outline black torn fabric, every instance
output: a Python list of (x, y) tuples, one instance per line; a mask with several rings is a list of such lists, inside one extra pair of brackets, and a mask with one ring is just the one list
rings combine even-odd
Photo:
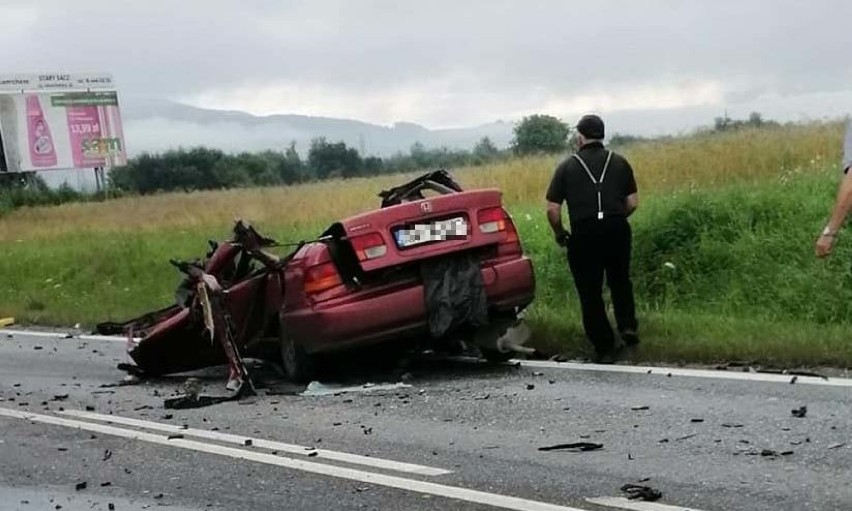
[(421, 275), (423, 279), (425, 299), (430, 333), (433, 338), (443, 338), (447, 333), (466, 326), (477, 328), (488, 324), (487, 298), (479, 264), (472, 255), (453, 255), (425, 261), (421, 264)]
[(603, 448), (603, 444), (588, 442), (575, 442), (577, 443), (559, 444), (545, 447), (541, 447), (537, 450), (542, 451), (567, 450), (575, 450), (583, 452), (598, 450)]

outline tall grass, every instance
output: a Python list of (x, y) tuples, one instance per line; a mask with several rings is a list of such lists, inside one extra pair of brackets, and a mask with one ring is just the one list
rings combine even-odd
[[(842, 136), (840, 124), (827, 123), (699, 136), (671, 141), (636, 144), (623, 150), (634, 166), (643, 199), (634, 218), (634, 274), (644, 348), (641, 356), (649, 359), (703, 361), (744, 358), (789, 364), (850, 364), (852, 356), (845, 330), (852, 325), (852, 296), (849, 265), (850, 245), (842, 240), (833, 259), (817, 262), (812, 255), (814, 236), (821, 229), (834, 196)], [(170, 257), (187, 258), (204, 255), (206, 239), (225, 237), (235, 217), (244, 217), (281, 242), (315, 237), (331, 220), (377, 206), (379, 190), (401, 183), (405, 176), (318, 183), (293, 187), (176, 194), (18, 210), (0, 219), (0, 315), (14, 315), (25, 321), (49, 324), (93, 323), (110, 319), (121, 319), (170, 303), (179, 274), (167, 263)], [(577, 299), (563, 253), (553, 242), (543, 214), (543, 196), (558, 157), (525, 159), (477, 169), (458, 169), (452, 173), (466, 187), (500, 187), (517, 223), (527, 252), (534, 258), (539, 292), (529, 315), (539, 345), (579, 353), (589, 350), (580, 326)]]
[[(0, 218), (0, 242), (24, 239), (50, 239), (68, 232), (80, 233), (201, 228), (221, 232), (239, 215), (268, 228), (297, 232), (306, 229), (321, 228), (330, 221), (377, 206), (379, 190), (397, 185), (409, 175), (320, 182), (294, 186), (167, 194), (122, 199), (91, 204), (66, 204), (51, 208), (25, 208)], [(624, 152), (634, 166), (641, 194), (664, 195), (672, 191), (715, 187), (735, 183), (754, 183), (800, 169), (833, 165), (840, 160), (842, 126), (838, 123), (815, 123), (803, 126), (744, 130), (736, 132), (710, 134), (664, 142), (640, 143), (627, 147)], [(452, 169), (454, 177), (465, 187), (496, 187), (502, 190), (505, 203), (511, 206), (542, 203), (547, 186), (559, 157), (537, 157), (474, 168)]]

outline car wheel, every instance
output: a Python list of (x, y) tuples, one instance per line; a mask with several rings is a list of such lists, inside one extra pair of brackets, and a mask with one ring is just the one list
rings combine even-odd
[(315, 369), (315, 359), (305, 351), (301, 344), (296, 341), (291, 334), (287, 332), (282, 321), (279, 328), (279, 339), (283, 366), (286, 377), (291, 381), (299, 383), (305, 383), (313, 377)]

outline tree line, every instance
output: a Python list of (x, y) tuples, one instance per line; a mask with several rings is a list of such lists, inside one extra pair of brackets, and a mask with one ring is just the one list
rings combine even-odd
[(230, 155), (220, 150), (203, 147), (173, 150), (158, 154), (144, 153), (130, 160), (126, 166), (113, 169), (110, 173), (111, 186), (124, 191), (145, 194), (167, 191), (217, 189), (252, 186), (288, 185), (326, 179), (363, 177), (428, 169), (461, 167), (481, 165), (510, 157), (510, 150), (499, 150), (487, 136), (481, 139), (472, 150), (453, 150), (445, 147), (430, 149), (416, 142), (407, 153), (400, 152), (389, 157), (362, 156), (357, 149), (348, 146), (342, 141), (331, 142), (323, 137), (312, 140), (306, 158), (302, 158), (293, 143), (284, 151), (244, 152)]
[[(203, 190), (253, 186), (288, 185), (326, 179), (362, 177), (422, 170), (449, 169), (481, 165), (522, 156), (563, 154), (577, 148), (570, 125), (553, 116), (537, 114), (525, 117), (515, 126), (509, 147), (500, 149), (487, 137), (480, 139), (472, 149), (427, 148), (421, 143), (413, 144), (407, 153), (399, 152), (389, 157), (366, 156), (341, 141), (332, 142), (323, 137), (313, 139), (305, 157), (300, 156), (294, 142), (282, 151), (229, 154), (217, 149), (202, 147), (172, 150), (157, 154), (144, 153), (130, 160), (126, 166), (112, 169), (109, 175), (110, 186), (104, 193), (92, 195), (75, 191), (67, 185), (55, 190), (49, 188), (34, 174), (7, 174), (0, 171), (0, 214), (25, 206), (47, 205), (79, 200), (99, 200), (107, 197), (175, 191)], [(746, 120), (735, 120), (726, 116), (714, 119), (714, 125), (698, 132), (720, 132), (748, 128), (777, 126), (777, 122), (764, 120), (759, 113), (752, 113)], [(609, 139), (609, 146), (618, 147), (647, 140), (642, 137), (614, 134)]]

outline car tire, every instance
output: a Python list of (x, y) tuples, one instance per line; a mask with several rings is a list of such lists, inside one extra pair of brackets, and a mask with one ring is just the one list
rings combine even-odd
[(288, 380), (297, 383), (306, 383), (314, 376), (316, 364), (313, 356), (309, 355), (304, 349), (302, 345), (288, 332), (283, 322), (280, 322), (279, 331), (279, 339), (282, 363), (285, 375)]

